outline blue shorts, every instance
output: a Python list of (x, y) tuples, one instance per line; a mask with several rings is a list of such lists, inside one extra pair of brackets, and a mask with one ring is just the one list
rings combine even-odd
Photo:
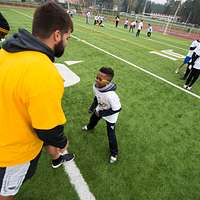
[(183, 62), (184, 64), (188, 64), (191, 59), (191, 57), (187, 56), (186, 56)]

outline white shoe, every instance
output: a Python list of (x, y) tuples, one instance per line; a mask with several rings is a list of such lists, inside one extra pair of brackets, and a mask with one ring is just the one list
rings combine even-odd
[(113, 163), (117, 161), (117, 156), (110, 156), (110, 163)]
[(187, 89), (187, 90), (191, 91), (190, 90), (193, 88), (188, 86)]
[(184, 85), (183, 88), (186, 89), (189, 87), (186, 85)]
[(179, 70), (177, 68), (175, 72), (177, 75), (179, 72)]
[(87, 131), (88, 130), (87, 125), (83, 126), (82, 129), (83, 131)]

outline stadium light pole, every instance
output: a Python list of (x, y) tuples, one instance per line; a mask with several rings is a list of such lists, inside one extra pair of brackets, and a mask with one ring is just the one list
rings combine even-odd
[(67, 0), (68, 10), (70, 9), (69, 4), (69, 0)]
[(143, 14), (144, 16), (145, 12), (148, 0), (145, 0), (145, 4), (143, 10)]
[[(182, 0), (176, 0), (180, 2), (179, 3), (177, 8), (172, 19), (172, 22), (176, 17), (178, 12), (181, 6)], [(163, 33), (165, 35), (166, 35), (168, 28), (169, 24), (171, 21), (170, 17), (168, 17), (168, 21), (165, 27), (165, 29)]]

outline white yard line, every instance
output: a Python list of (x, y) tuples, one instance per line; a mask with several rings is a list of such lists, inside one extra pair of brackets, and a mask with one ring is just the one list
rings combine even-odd
[(173, 50), (171, 49), (168, 50), (161, 50), (161, 52), (162, 52), (169, 55), (173, 56), (177, 58), (182, 58), (182, 59), (186, 57), (178, 53), (173, 52)]
[(170, 85), (180, 90), (197, 98), (200, 99), (200, 96), (190, 91), (186, 90), (183, 88), (163, 78), (157, 75), (156, 75), (149, 71), (144, 69), (143, 68), (136, 65), (126, 60), (111, 53), (90, 43), (84, 40), (82, 40), (79, 38), (73, 35), (71, 36), (76, 39), (77, 39), (77, 40), (82, 42), (98, 50), (115, 58), (129, 65), (134, 67), (135, 68), (139, 69), (139, 70), (144, 72), (145, 73), (150, 75)]
[(33, 19), (33, 17), (28, 15), (16, 10), (12, 9), (11, 10), (17, 13), (27, 17), (31, 19)]
[(91, 193), (88, 185), (84, 179), (79, 169), (74, 161), (69, 161), (64, 163), (63, 162), (65, 172), (68, 174), (70, 181), (70, 182), (74, 187), (80, 199), (81, 200), (94, 200), (96, 199), (94, 195)]
[[(79, 169), (75, 163), (74, 161), (70, 161), (63, 163), (66, 174), (68, 174), (70, 181), (70, 182), (74, 187), (80, 199), (81, 200), (96, 200), (96, 199), (92, 193), (90, 192), (88, 184), (85, 181)], [(64, 153), (68, 153), (66, 150)]]
[[(85, 181), (79, 169), (74, 161), (71, 161), (63, 163), (64, 167), (64, 169), (69, 178), (70, 182), (74, 187), (80, 199), (81, 200), (95, 200), (95, 198), (93, 194), (91, 193), (88, 185)], [(25, 16), (31, 19), (32, 19), (32, 17), (21, 12), (13, 9), (12, 10), (17, 13)]]
[(173, 57), (169, 56), (159, 52), (154, 51), (150, 51), (151, 54), (155, 54), (169, 59), (172, 60), (176, 61), (177, 59)]

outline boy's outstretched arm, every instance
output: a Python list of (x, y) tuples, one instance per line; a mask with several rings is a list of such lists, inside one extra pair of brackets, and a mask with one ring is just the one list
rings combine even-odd
[(98, 104), (97, 97), (95, 96), (91, 105), (88, 110), (88, 113), (93, 113), (94, 112), (96, 107), (97, 107)]

